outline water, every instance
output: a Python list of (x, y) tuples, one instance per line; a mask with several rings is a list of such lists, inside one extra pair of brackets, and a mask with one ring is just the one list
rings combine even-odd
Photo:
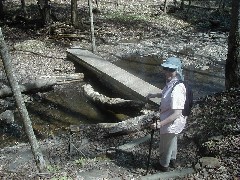
[[(68, 129), (70, 125), (78, 125), (86, 123), (117, 122), (139, 114), (139, 112), (135, 112), (131, 109), (127, 112), (115, 112), (110, 109), (107, 109), (97, 105), (85, 97), (82, 90), (82, 85), (85, 83), (90, 83), (96, 91), (107, 96), (125, 98), (120, 94), (112, 90), (108, 89), (107, 85), (100, 84), (98, 79), (90, 72), (78, 66), (77, 72), (83, 72), (85, 76), (84, 82), (72, 83), (55, 87), (53, 91), (47, 92), (40, 94), (36, 94), (32, 96), (33, 101), (26, 104), (35, 133), (38, 139), (42, 139), (68, 133)], [(158, 57), (153, 55), (145, 56), (140, 56), (136, 54), (115, 62), (116, 65), (124, 69), (161, 89), (165, 86), (165, 77), (159, 65), (163, 61)], [(184, 71), (185, 79), (188, 80), (193, 89), (195, 99), (224, 90), (224, 66), (220, 64), (217, 65), (208, 67), (210, 68), (204, 71), (189, 67), (185, 68)], [(11, 145), (27, 140), (26, 136), (19, 136), (19, 132), (23, 132), (23, 128), (19, 130), (16, 126), (8, 127), (0, 124), (1, 128), (0, 135), (1, 148), (7, 145)], [(15, 119), (17, 124), (20, 129), (23, 125), (18, 113), (15, 111)]]
[[(55, 136), (60, 136), (69, 133), (69, 129), (70, 125), (90, 124), (112, 122), (118, 122), (128, 118), (137, 114), (137, 112), (115, 112), (110, 109), (107, 109), (95, 104), (85, 97), (81, 86), (87, 82), (80, 82), (78, 83), (72, 83), (59, 86), (55, 87), (53, 91), (42, 93), (38, 93), (31, 96), (32, 101), (25, 104), (26, 105), (32, 124), (37, 139), (51, 138)], [(27, 138), (24, 132), (23, 124), (18, 112), (15, 112), (15, 123), (18, 125), (15, 127), (11, 127), (4, 124), (0, 122), (0, 147), (4, 147), (10, 145), (18, 144), (20, 142), (27, 142)], [(98, 84), (98, 91), (105, 94), (106, 91), (108, 91), (107, 95), (111, 95), (111, 97), (118, 97), (117, 93), (113, 95), (109, 90)], [(96, 85), (93, 81), (91, 84)], [(131, 111), (131, 108), (128, 110)]]
[[(223, 91), (224, 89), (225, 78), (224, 77), (224, 66), (222, 63), (216, 64), (218, 65), (211, 66), (206, 70), (197, 69), (191, 66), (183, 68), (183, 73), (185, 78), (189, 83), (193, 89), (194, 99), (196, 99), (219, 92)], [(161, 89), (163, 89), (165, 82), (165, 77), (160, 66), (159, 65), (164, 61), (157, 56), (153, 55), (146, 56), (142, 56), (134, 54), (125, 58), (120, 61), (115, 62), (115, 66), (116, 65), (124, 69)]]

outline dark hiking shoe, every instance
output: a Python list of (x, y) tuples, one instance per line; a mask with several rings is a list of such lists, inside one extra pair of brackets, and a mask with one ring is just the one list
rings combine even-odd
[(168, 172), (169, 170), (169, 168), (167, 167), (162, 166), (160, 163), (155, 163), (157, 164), (153, 164), (153, 168), (156, 170), (158, 170), (164, 172)]
[(172, 168), (177, 168), (177, 166), (176, 159), (172, 159), (171, 161), (170, 159), (170, 164), (168, 165)]

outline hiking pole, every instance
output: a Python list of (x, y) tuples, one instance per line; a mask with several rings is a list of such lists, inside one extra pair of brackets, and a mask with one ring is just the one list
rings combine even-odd
[[(153, 141), (154, 129), (152, 129), (151, 132), (151, 137), (149, 147), (149, 151), (147, 165), (146, 176), (148, 174), (150, 162), (152, 147)], [(155, 119), (156, 125), (157, 127), (157, 122)]]
[(147, 165), (146, 176), (148, 174), (150, 162), (151, 153), (153, 140), (154, 130), (153, 128), (151, 131), (151, 137), (149, 147), (149, 151)]

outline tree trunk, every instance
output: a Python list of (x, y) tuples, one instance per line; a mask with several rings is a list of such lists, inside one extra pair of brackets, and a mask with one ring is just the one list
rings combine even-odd
[(99, 126), (102, 128), (107, 129), (109, 135), (119, 135), (130, 134), (136, 132), (149, 127), (151, 123), (155, 122), (156, 119), (159, 119), (159, 114), (160, 113), (151, 111), (147, 114), (143, 115), (128, 119), (124, 121), (117, 123), (99, 123)]
[(233, 0), (232, 3), (232, 9), (231, 18), (232, 22), (231, 23), (231, 27), (228, 39), (228, 52), (225, 69), (225, 83), (226, 89), (235, 88), (236, 88), (240, 87), (240, 61), (240, 1), (238, 0)]
[(26, 7), (25, 0), (21, 0), (21, 8), (23, 12), (25, 19), (27, 15), (27, 12)]
[(25, 130), (29, 140), (36, 164), (40, 172), (42, 172), (46, 169), (46, 165), (43, 156), (36, 138), (32, 127), (30, 118), (29, 117), (28, 112), (24, 103), (15, 75), (12, 68), (10, 56), (8, 52), (6, 44), (4, 40), (2, 32), (0, 27), (0, 45), (1, 55), (6, 73), (13, 92), (15, 97), (17, 106), (20, 113), (22, 117)]
[(181, 0), (180, 9), (183, 10), (184, 10), (185, 5), (184, 4), (184, 0)]
[(43, 20), (43, 24), (46, 24), (47, 25), (51, 23), (51, 19), (50, 10), (49, 0), (38, 0), (38, 5), (42, 20)]
[(164, 3), (164, 13), (168, 12), (167, 11), (167, 5), (168, 7), (167, 2), (167, 0), (165, 0)]
[(97, 9), (99, 7), (98, 4), (98, 0), (95, 0), (95, 2), (97, 6)]
[(192, 0), (187, 0), (189, 1), (188, 4), (187, 14), (188, 14), (191, 7)]
[(3, 0), (0, 0), (0, 19), (3, 19), (4, 18), (3, 7)]
[(77, 0), (71, 0), (71, 22), (72, 24), (75, 28), (79, 26), (78, 20), (78, 16), (77, 13), (78, 15), (77, 10)]
[(91, 34), (92, 48), (92, 52), (95, 53), (96, 51), (95, 39), (94, 32), (93, 18), (92, 5), (92, 1), (90, 0), (88, 0), (89, 6), (90, 19), (91, 25)]
[[(23, 92), (27, 92), (35, 90), (36, 91), (44, 90), (48, 89), (53, 86), (59, 84), (72, 83), (70, 82), (82, 81), (84, 76), (82, 73), (78, 73), (76, 74), (72, 74), (53, 76), (41, 76), (31, 81), (24, 84), (20, 84), (19, 87), (20, 91)], [(0, 98), (13, 95), (12, 94), (12, 91), (10, 87), (6, 86), (2, 86), (0, 89)]]
[(91, 85), (87, 84), (86, 83), (83, 87), (84, 95), (89, 99), (95, 103), (104, 107), (105, 108), (113, 110), (115, 112), (125, 112), (130, 110), (133, 111), (139, 111), (143, 109), (145, 105), (145, 102), (133, 100), (127, 100), (119, 98), (111, 98), (94, 91), (94, 90)]
[[(102, 129), (107, 133), (103, 136), (118, 136), (125, 135), (137, 132), (150, 127), (150, 124), (154, 123), (155, 121), (156, 120), (160, 118), (159, 116), (160, 116), (159, 112), (158, 112), (151, 111), (146, 114), (131, 118), (128, 119), (117, 123), (99, 123), (97, 124), (98, 128)], [(85, 131), (80, 128), (84, 128), (82, 126), (86, 127), (86, 123), (85, 125), (79, 125), (81, 126), (75, 125), (71, 125), (69, 129), (73, 132)], [(89, 127), (93, 127), (97, 125), (92, 125)], [(85, 130), (88, 129), (87, 127)]]
[(219, 3), (219, 7), (217, 7), (221, 10), (224, 10), (226, 6), (226, 0), (220, 0)]

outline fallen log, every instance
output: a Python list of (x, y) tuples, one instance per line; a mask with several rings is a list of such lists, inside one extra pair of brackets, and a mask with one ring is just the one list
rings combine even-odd
[(127, 100), (119, 98), (111, 98), (99, 93), (94, 90), (90, 84), (86, 84), (84, 85), (83, 86), (83, 90), (85, 94), (86, 97), (92, 101), (97, 104), (99, 104), (105, 107), (110, 108), (113, 110), (124, 111), (131, 109), (131, 110), (135, 110), (139, 111), (142, 110), (145, 105), (145, 102), (141, 101), (131, 100)]
[[(19, 84), (20, 91), (22, 92), (26, 92), (34, 90), (41, 90), (49, 88), (55, 85), (63, 84), (68, 83), (79, 81), (82, 81), (84, 77), (85, 76), (81, 73), (78, 73), (74, 74), (59, 75), (53, 76), (41, 76), (24, 84)], [(0, 97), (12, 96), (12, 91), (10, 87), (6, 85), (4, 85), (0, 90)]]
[[(159, 112), (149, 111), (146, 114), (128, 119), (118, 123), (100, 123), (99, 126), (108, 130), (109, 135), (120, 135), (133, 133), (141, 130), (148, 127), (150, 124), (154, 122), (154, 119), (159, 118)], [(86, 96), (93, 101), (100, 104), (115, 107), (117, 107), (122, 110), (122, 108), (126, 107), (131, 108), (134, 106), (138, 106), (139, 110), (141, 109), (142, 110), (145, 105), (145, 102), (136, 101), (132, 100), (127, 100), (119, 98), (110, 98), (97, 92), (95, 92), (91, 85), (87, 84), (83, 86), (83, 90)]]
[[(113, 136), (124, 135), (134, 133), (138, 131), (140, 131), (146, 128), (148, 128), (151, 123), (155, 122), (156, 119), (159, 119), (160, 115), (159, 112), (152, 111), (148, 111), (148, 113), (146, 114), (131, 118), (128, 119), (117, 123), (99, 123), (98, 122), (97, 127), (103, 130), (108, 134), (103, 135), (106, 136), (108, 136), (106, 135)], [(71, 125), (70, 127), (70, 131), (73, 132), (80, 132), (82, 127), (82, 126)], [(91, 125), (93, 126), (91, 128), (96, 126)]]
[(55, 39), (68, 38), (75, 38), (82, 39), (87, 38), (87, 35), (81, 34), (58, 34), (52, 37)]
[(124, 121), (122, 121), (118, 123), (99, 123), (99, 126), (102, 128), (108, 129), (107, 130), (110, 136), (113, 135), (121, 135), (133, 133), (149, 127), (149, 125), (155, 121), (157, 119), (159, 119), (159, 113), (157, 112), (151, 111), (146, 114), (128, 119)]

